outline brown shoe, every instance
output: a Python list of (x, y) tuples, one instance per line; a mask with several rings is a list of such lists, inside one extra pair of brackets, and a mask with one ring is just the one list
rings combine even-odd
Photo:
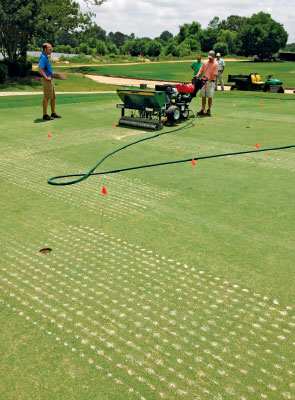
[(54, 120), (54, 118), (53, 117), (48, 115), (49, 114), (44, 114), (43, 116), (43, 120), (47, 121)]
[(58, 118), (63, 118), (61, 116), (55, 113), (52, 113), (51, 116), (53, 119)]
[(211, 110), (209, 108), (207, 111), (207, 115), (210, 116), (211, 116)]

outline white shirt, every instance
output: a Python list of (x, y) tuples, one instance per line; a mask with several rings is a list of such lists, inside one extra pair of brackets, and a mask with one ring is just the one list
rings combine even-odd
[(218, 65), (218, 70), (219, 72), (222, 71), (225, 66), (225, 63), (223, 59), (221, 57), (220, 59), (216, 59), (216, 63), (217, 62), (219, 66)]

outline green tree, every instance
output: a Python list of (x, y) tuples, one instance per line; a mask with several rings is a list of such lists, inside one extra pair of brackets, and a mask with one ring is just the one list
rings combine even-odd
[(219, 17), (216, 16), (209, 22), (208, 27), (209, 28), (213, 29), (217, 29), (219, 28), (219, 24), (220, 22)]
[(123, 54), (128, 54), (128, 53), (132, 56), (140, 56), (138, 55), (144, 56), (147, 54), (147, 50), (150, 40), (151, 39), (145, 38), (138, 39), (137, 37), (136, 39), (129, 40), (123, 44), (122, 50)]
[(228, 47), (227, 43), (223, 42), (218, 42), (213, 46), (213, 51), (214, 49), (215, 53), (221, 53), (222, 56), (224, 56), (228, 54)]
[(40, 5), (38, 0), (0, 0), (0, 47), (3, 57), (11, 61), (14, 61), (18, 59), (25, 59), (28, 45), (29, 42), (33, 36), (35, 29), (35, 22), (38, 17), (40, 10)]
[(79, 46), (78, 50), (79, 54), (89, 54), (89, 48), (87, 44), (85, 43), (81, 43)]
[(289, 43), (291, 44), (287, 44), (282, 50), (288, 52), (295, 52), (295, 43)]
[(192, 52), (200, 51), (201, 47), (199, 40), (195, 39), (194, 36), (189, 36), (189, 37), (185, 39), (182, 43), (183, 43), (188, 47), (189, 47)]
[(234, 31), (219, 29), (217, 38), (217, 42), (223, 42), (227, 44), (228, 49), (228, 53), (233, 54), (238, 54), (240, 50), (241, 43), (238, 37), (238, 33)]
[(129, 36), (122, 33), (118, 31), (114, 33), (112, 32), (111, 31), (108, 35), (108, 37), (112, 43), (116, 45), (118, 48), (124, 45), (125, 41), (127, 41), (129, 38)]
[(177, 49), (180, 57), (186, 56), (191, 54), (191, 49), (189, 45), (186, 41), (184, 41), (178, 45)]
[(98, 41), (99, 40), (93, 37), (92, 37), (87, 40), (85, 40), (85, 42), (89, 47), (93, 49), (96, 48)]
[(76, 47), (77, 43), (75, 38), (74, 35), (67, 31), (59, 31), (56, 37), (56, 43), (59, 45), (69, 45), (74, 48)]
[(178, 44), (176, 40), (174, 39), (170, 39), (165, 50), (165, 55), (171, 55), (175, 57), (178, 57), (180, 55), (178, 47)]
[(40, 8), (39, 14), (35, 22), (35, 35), (37, 36), (41, 35), (46, 41), (51, 42), (54, 46), (57, 33), (61, 30), (73, 33), (75, 29), (79, 27), (82, 31), (91, 24), (92, 13), (81, 13), (80, 8), (78, 3), (72, 0), (50, 0), (46, 1), (40, 0), (36, 0), (39, 2)]
[(166, 30), (164, 31), (163, 31), (159, 37), (162, 41), (167, 42), (171, 39), (173, 38), (173, 34), (167, 30)]
[(257, 55), (261, 59), (270, 57), (286, 45), (288, 37), (287, 33), (282, 25), (271, 18), (270, 14), (260, 12), (257, 14), (253, 14), (244, 25), (238, 36), (241, 41), (241, 54), (247, 56)]
[(149, 42), (147, 49), (147, 55), (151, 57), (157, 57), (161, 54), (162, 46), (160, 42), (156, 40), (153, 40)]
[(65, 45), (65, 53), (70, 54), (72, 53), (72, 47), (69, 45)]
[(96, 42), (97, 40), (101, 40), (105, 42), (107, 39), (106, 31), (104, 30), (99, 26), (95, 23), (89, 22), (91, 23), (83, 25), (83, 30), (76, 32), (76, 34), (79, 39), (79, 44), (82, 42), (89, 43), (90, 47), (94, 48), (95, 46), (96, 48)]
[[(57, 32), (61, 30), (72, 32), (78, 27), (82, 28), (89, 25), (92, 15), (91, 13), (81, 13), (79, 4), (73, 0), (0, 0), (0, 46), (3, 56), (11, 60), (25, 59), (29, 43), (34, 36), (39, 37), (44, 41), (50, 41), (54, 43)], [(104, 0), (92, 0), (92, 4), (101, 4)], [(84, 1), (89, 2), (89, 0)]]
[(218, 29), (208, 28), (204, 30), (203, 30), (200, 38), (201, 48), (202, 51), (206, 52), (212, 50), (214, 45), (217, 41), (218, 33)]
[(185, 24), (179, 27), (180, 30), (179, 31), (178, 35), (175, 37), (179, 44), (184, 41), (187, 37), (194, 37), (195, 40), (198, 40), (200, 38), (201, 32), (201, 25), (197, 22), (194, 21), (190, 24)]
[(176, 35), (175, 39), (177, 40), (178, 44), (179, 44), (185, 40), (185, 39), (188, 35), (189, 24), (185, 24), (179, 27), (179, 31), (178, 35)]
[(218, 27), (219, 29), (228, 30), (232, 32), (236, 32), (242, 29), (244, 25), (248, 18), (235, 15), (230, 15), (226, 20), (222, 20), (219, 24)]
[(188, 32), (189, 36), (195, 36), (193, 37), (198, 38), (200, 35), (202, 30), (201, 27), (200, 23), (193, 21), (190, 25), (188, 29)]
[(106, 45), (109, 53), (114, 54), (118, 54), (118, 50), (117, 46), (113, 43), (111, 42), (107, 42)]
[(108, 53), (108, 50), (106, 44), (101, 40), (97, 40), (97, 42), (96, 51), (98, 55), (104, 55)]

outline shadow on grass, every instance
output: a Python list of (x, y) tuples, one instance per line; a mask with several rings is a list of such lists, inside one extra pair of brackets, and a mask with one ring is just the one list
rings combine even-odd
[(11, 79), (0, 85), (0, 90), (11, 91), (15, 90), (18, 91), (26, 91), (29, 89), (38, 89), (42, 90), (42, 84), (40, 80), (38, 79), (23, 78), (23, 79), (19, 78), (17, 79)]
[[(176, 122), (168, 121), (167, 120), (164, 124), (163, 122), (163, 128), (167, 128), (173, 130), (189, 129), (195, 126), (194, 121), (193, 122), (192, 120), (190, 124), (187, 123), (189, 122), (188, 118), (187, 120), (180, 120)], [(119, 124), (120, 123), (116, 124), (116, 128), (121, 128), (130, 130), (131, 129), (135, 131), (140, 131), (151, 132), (149, 133), (155, 132), (155, 136), (156, 135), (158, 131), (159, 135), (163, 135), (169, 133), (169, 132), (162, 131), (162, 127), (161, 129), (155, 129), (143, 127), (129, 125)], [(189, 124), (186, 126), (184, 124)]]
[(38, 123), (47, 122), (49, 121), (43, 120), (42, 118), (38, 118), (34, 120), (34, 123)]
[(68, 67), (67, 70), (76, 73), (80, 73), (84, 75), (86, 74), (97, 73), (97, 72), (102, 73), (100, 68), (96, 66), (91, 66), (87, 67), (83, 66), (84, 67)]

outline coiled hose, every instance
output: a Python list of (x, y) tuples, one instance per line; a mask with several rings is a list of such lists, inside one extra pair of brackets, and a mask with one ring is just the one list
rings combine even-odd
[[(94, 172), (103, 162), (105, 160), (109, 157), (129, 147), (137, 144), (141, 142), (149, 140), (164, 135), (184, 129), (195, 121), (197, 117), (195, 113), (191, 110), (193, 114), (193, 119), (180, 127), (164, 132), (160, 133), (132, 142), (117, 149), (111, 152), (106, 155), (92, 168), (88, 172), (84, 174), (78, 174), (60, 175), (49, 178), (48, 181), (49, 184), (59, 186), (63, 186), (75, 184), (81, 182), (89, 177), (89, 176), (116, 173), (133, 170), (146, 168), (173, 164), (189, 162), (193, 160), (199, 160), (222, 157), (239, 155), (253, 153), (278, 150), (287, 149), (295, 147), (295, 145), (291, 145), (272, 148), (253, 150), (238, 152), (218, 154), (199, 157), (192, 157), (185, 159), (163, 162), (159, 163), (149, 164), (142, 165), (124, 168), (97, 172)], [(72, 178), (75, 177), (79, 177), (76, 179), (63, 182), (55, 182), (59, 180), (66, 178)]]

